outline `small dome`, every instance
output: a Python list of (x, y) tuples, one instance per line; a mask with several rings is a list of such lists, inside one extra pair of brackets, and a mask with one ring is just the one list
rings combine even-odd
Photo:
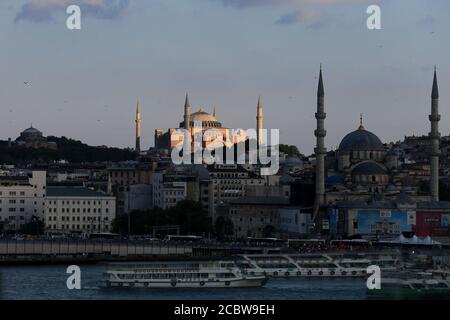
[(383, 144), (377, 136), (369, 131), (365, 130), (361, 125), (358, 129), (346, 135), (342, 140), (339, 146), (339, 151), (383, 151), (384, 149)]
[(287, 166), (302, 166), (303, 164), (302, 160), (297, 156), (293, 155), (287, 157), (284, 163)]
[(369, 175), (386, 174), (386, 169), (384, 168), (380, 165), (374, 162), (364, 162), (359, 164), (352, 170), (352, 174), (363, 175)]
[(22, 133), (29, 134), (41, 134), (41, 132), (35, 128), (33, 128), (32, 126), (29, 128), (24, 130)]
[(385, 191), (388, 193), (390, 193), (397, 192), (398, 190), (393, 184), (389, 184), (386, 189)]

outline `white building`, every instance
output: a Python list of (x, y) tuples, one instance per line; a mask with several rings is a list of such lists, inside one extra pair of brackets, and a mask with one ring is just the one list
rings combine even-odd
[(42, 219), (44, 215), (44, 211), (46, 191), (46, 171), (34, 171), (30, 173), (17, 173), (0, 176), (0, 231), (10, 231), (19, 230), (22, 225), (30, 222), (33, 216)]
[(153, 189), (152, 185), (148, 184), (133, 184), (135, 185), (123, 186), (119, 186), (117, 194), (117, 206), (118, 210), (117, 214), (127, 214), (131, 211), (136, 210), (144, 210), (149, 209), (153, 207), (153, 196), (152, 198)]
[(186, 199), (187, 195), (187, 182), (183, 181), (164, 181), (164, 172), (155, 172), (152, 177), (153, 193), (153, 206), (159, 207), (165, 209), (175, 206), (179, 202)]
[(303, 236), (309, 233), (309, 228), (311, 221), (311, 214), (309, 213), (301, 212), (301, 209), (297, 208), (279, 208), (277, 214), (278, 212), (279, 232), (283, 235), (289, 237), (294, 237)]
[(52, 186), (47, 188), (47, 193), (45, 215), (45, 224), (47, 232), (53, 233), (54, 232), (73, 233), (86, 234), (93, 233), (110, 232), (112, 227), (112, 222), (116, 216), (116, 198), (84, 187), (72, 187), (62, 186), (54, 187)]

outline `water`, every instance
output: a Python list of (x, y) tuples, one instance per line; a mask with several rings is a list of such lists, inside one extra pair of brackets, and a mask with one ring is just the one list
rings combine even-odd
[(65, 299), (74, 300), (83, 299), (124, 300), (128, 299), (143, 300), (171, 300), (175, 299), (182, 300), (210, 299), (215, 300), (249, 300), (253, 299), (266, 300), (341, 299), (366, 299), (366, 284), (364, 279), (344, 278), (325, 279), (315, 278), (308, 278), (270, 279), (264, 287), (260, 288), (194, 289), (143, 289), (139, 290), (101, 289), (98, 284), (105, 266), (97, 265), (81, 265), (81, 290), (68, 290), (66, 284), (68, 274), (66, 274), (66, 266), (26, 266), (0, 267), (0, 298), (5, 300), (40, 299)]

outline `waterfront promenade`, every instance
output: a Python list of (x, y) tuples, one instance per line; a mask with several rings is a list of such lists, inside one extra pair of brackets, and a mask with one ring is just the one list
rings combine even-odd
[(126, 260), (134, 257), (171, 256), (190, 256), (194, 253), (192, 246), (159, 242), (130, 241), (108, 240), (70, 240), (64, 239), (52, 240), (0, 240), (0, 262), (38, 261), (47, 260), (68, 260), (72, 259), (85, 260), (100, 260), (106, 257), (109, 259), (122, 259)]

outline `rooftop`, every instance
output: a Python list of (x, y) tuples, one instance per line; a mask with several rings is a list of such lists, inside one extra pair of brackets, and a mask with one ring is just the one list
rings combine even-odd
[(83, 187), (75, 186), (76, 187), (62, 186), (49, 186), (47, 189), (47, 197), (104, 197), (109, 195), (106, 195), (106, 194), (99, 192)]

